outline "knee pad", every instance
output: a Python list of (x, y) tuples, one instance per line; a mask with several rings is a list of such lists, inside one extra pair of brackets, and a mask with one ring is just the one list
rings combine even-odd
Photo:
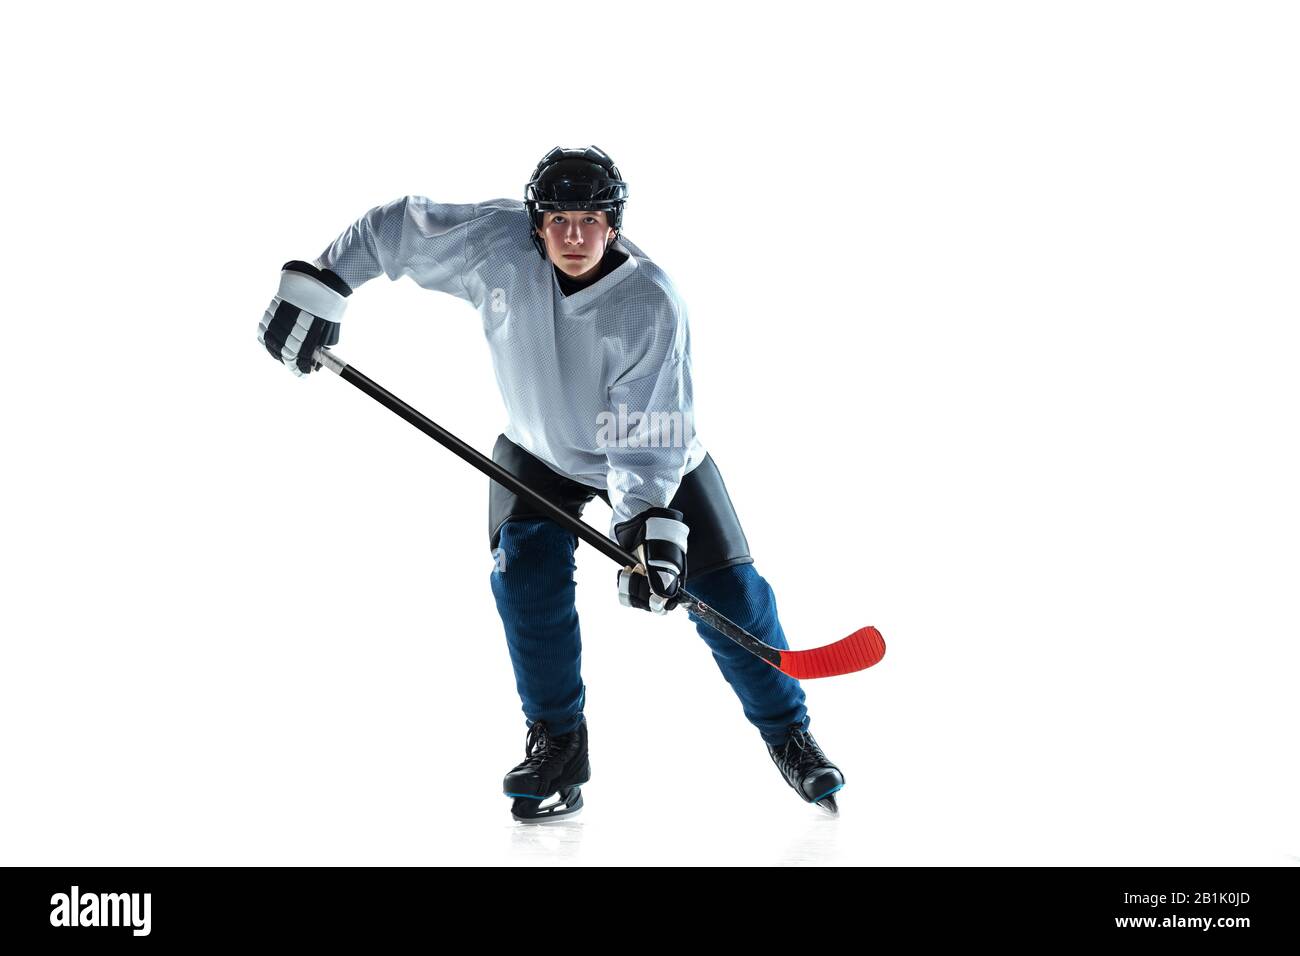
[(550, 571), (569, 576), (576, 567), (574, 556), (577, 543), (577, 536), (549, 519), (514, 519), (502, 524), (498, 546), (495, 552), (494, 574), (507, 574), (511, 571), (531, 577)]
[(776, 614), (774, 593), (766, 580), (759, 575), (753, 563), (730, 566), (710, 572), (698, 578), (687, 577), (685, 589), (695, 595), (743, 628), (752, 632), (766, 623)]

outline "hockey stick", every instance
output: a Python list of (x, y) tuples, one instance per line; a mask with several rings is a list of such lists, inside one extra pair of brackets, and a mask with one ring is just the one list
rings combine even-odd
[[(510, 472), (462, 441), (324, 348), (317, 348), (313, 354), (314, 360), (383, 405), (467, 462), (526, 501), (539, 512), (577, 535), (584, 541), (622, 566), (644, 572), (636, 557), (586, 523), (566, 512), (530, 488)], [(826, 677), (856, 672), (876, 664), (886, 652), (883, 638), (875, 627), (865, 627), (830, 645), (808, 650), (783, 650), (767, 645), (682, 588), (679, 604), (734, 642), (789, 676), (800, 679)]]

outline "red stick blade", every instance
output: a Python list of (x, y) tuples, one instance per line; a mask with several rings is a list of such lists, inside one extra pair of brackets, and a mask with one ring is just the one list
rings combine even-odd
[(807, 679), (834, 676), (856, 672), (872, 666), (882, 659), (886, 650), (883, 638), (875, 627), (867, 626), (839, 641), (821, 648), (805, 650), (781, 650), (778, 669), (795, 679)]

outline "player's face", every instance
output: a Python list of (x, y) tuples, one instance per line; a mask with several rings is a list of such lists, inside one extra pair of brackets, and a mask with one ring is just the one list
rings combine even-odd
[(608, 226), (607, 216), (604, 211), (545, 212), (542, 226), (538, 231), (544, 242), (550, 261), (568, 276), (581, 279), (597, 269), (609, 240), (617, 233)]

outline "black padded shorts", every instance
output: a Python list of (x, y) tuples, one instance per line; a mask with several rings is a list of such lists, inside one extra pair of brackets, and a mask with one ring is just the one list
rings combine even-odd
[[(719, 471), (707, 453), (702, 462), (683, 478), (669, 506), (683, 513), (689, 532), (687, 559), (688, 578), (733, 565), (752, 563), (748, 544)], [(559, 474), (542, 461), (511, 441), (503, 434), (498, 439), (493, 450), (493, 460), (550, 501), (576, 517), (580, 517), (586, 505), (598, 494), (608, 505), (608, 494)], [(509, 519), (540, 516), (514, 493), (494, 481), (490, 481), (489, 520), (490, 549), (495, 551), (499, 544), (501, 526)]]

